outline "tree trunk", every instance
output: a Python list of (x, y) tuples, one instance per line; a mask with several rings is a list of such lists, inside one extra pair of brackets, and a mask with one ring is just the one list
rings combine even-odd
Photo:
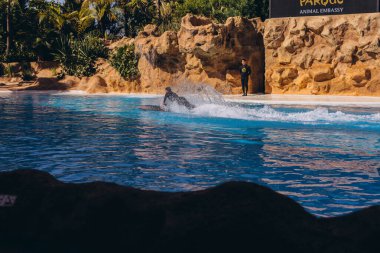
[(106, 38), (105, 33), (106, 32), (105, 25), (103, 20), (100, 21), (100, 26), (101, 34), (102, 38)]
[(7, 22), (6, 29), (6, 55), (9, 55), (11, 48), (11, 0), (8, 0), (7, 9), (6, 24)]
[(123, 8), (124, 24), (124, 35), (125, 37), (130, 36), (129, 32), (128, 17), (128, 13), (127, 8), (125, 5)]
[(161, 22), (161, 0), (155, 0), (156, 9), (157, 13), (157, 16), (158, 24), (162, 23)]

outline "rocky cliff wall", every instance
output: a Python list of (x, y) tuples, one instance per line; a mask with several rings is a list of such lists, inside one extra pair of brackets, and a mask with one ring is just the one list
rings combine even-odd
[(233, 17), (228, 19), (225, 24), (216, 24), (207, 18), (194, 16), (189, 14), (182, 19), (181, 27), (179, 32), (169, 31), (159, 34), (157, 27), (153, 25), (149, 25), (134, 39), (125, 38), (110, 45), (111, 50), (124, 45), (135, 43), (136, 53), (140, 56), (138, 67), (141, 74), (139, 80), (131, 82), (123, 79), (119, 74), (107, 61), (101, 60), (97, 62), (97, 72), (93, 77), (87, 78), (66, 77), (66, 79), (59, 81), (51, 76), (37, 79), (33, 85), (23, 89), (47, 89), (51, 87), (55, 89), (79, 89), (91, 93), (100, 93), (117, 92), (128, 93), (132, 92), (143, 93), (163, 93), (166, 86), (175, 86), (184, 82), (209, 84), (222, 94), (241, 94), (241, 85), (239, 67), (242, 58), (246, 58), (254, 71), (249, 84), (250, 93), (264, 91), (264, 59), (263, 22), (259, 19), (247, 19), (239, 17)]
[(272, 19), (265, 21), (265, 32), (264, 36), (265, 42), (266, 70), (265, 74), (266, 80), (266, 92), (279, 94), (354, 95), (380, 95), (380, 14), (369, 14), (334, 16)]
[(253, 69), (253, 77), (249, 85), (251, 92), (263, 91), (264, 81), (264, 48), (262, 36), (262, 22), (258, 19), (248, 19), (237, 17), (229, 18), (225, 24), (215, 24), (210, 19), (188, 15), (182, 19), (181, 27), (179, 32), (168, 31), (159, 36), (156, 26), (149, 25), (138, 36), (135, 41), (136, 51), (140, 56), (139, 67), (141, 74), (141, 92), (162, 92), (164, 87), (177, 84), (186, 81), (211, 84), (217, 91), (227, 94), (234, 94), (241, 93), (240, 75), (238, 70), (241, 58), (246, 58)]
[(257, 19), (247, 19), (239, 17), (229, 18), (225, 24), (217, 24), (206, 18), (188, 15), (182, 19), (181, 27), (178, 32), (170, 31), (160, 34), (155, 26), (149, 25), (134, 39), (125, 38), (110, 45), (110, 49), (133, 43), (140, 58), (138, 65), (141, 75), (140, 79), (132, 82), (124, 80), (107, 61), (101, 60), (97, 62), (97, 72), (95, 76), (81, 79), (70, 77), (60, 81), (50, 78), (51, 70), (43, 66), (38, 66), (37, 81), (29, 89), (80, 89), (91, 93), (104, 92), (124, 92), (163, 93), (165, 86), (173, 86), (184, 82), (207, 83), (223, 94), (241, 94), (240, 76), (238, 69), (241, 58), (247, 58), (253, 70), (249, 86), (249, 93), (261, 92), (279, 94), (351, 95), (380, 96), (380, 13), (337, 16), (309, 17), (270, 19), (264, 23)]

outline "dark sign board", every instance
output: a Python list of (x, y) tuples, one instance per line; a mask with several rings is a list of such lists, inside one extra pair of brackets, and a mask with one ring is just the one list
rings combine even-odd
[(309, 16), (334, 15), (378, 12), (379, 10), (379, 0), (270, 0), (270, 18), (286, 17)]

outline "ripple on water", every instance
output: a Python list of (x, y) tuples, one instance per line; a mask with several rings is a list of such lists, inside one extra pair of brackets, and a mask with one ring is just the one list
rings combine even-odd
[(0, 101), (0, 170), (10, 170), (24, 168), (33, 168), (50, 172), (59, 179), (68, 182), (108, 181), (145, 189), (168, 191), (191, 191), (207, 188), (226, 181), (241, 180), (263, 184), (296, 200), (312, 213), (321, 216), (330, 216), (344, 214), (367, 206), (380, 204), (380, 118), (378, 112), (370, 108), (345, 108), (309, 107), (253, 106), (233, 104), (202, 105), (193, 112), (181, 111), (170, 113), (139, 111), (139, 105), (159, 104), (157, 97), (89, 96), (66, 94), (6, 94)]

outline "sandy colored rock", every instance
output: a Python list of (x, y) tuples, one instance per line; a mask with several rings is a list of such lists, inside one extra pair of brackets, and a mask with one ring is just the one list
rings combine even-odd
[(80, 78), (72, 76), (65, 76), (64, 79), (60, 80), (61, 83), (65, 83), (67, 86), (72, 87), (76, 87), (79, 83), (81, 80)]
[(183, 17), (179, 32), (167, 31), (161, 34), (156, 25), (149, 25), (134, 39), (124, 38), (107, 45), (112, 50), (134, 43), (136, 52), (140, 57), (138, 64), (140, 79), (133, 81), (126, 81), (105, 59), (99, 59), (96, 63), (97, 72), (94, 77), (81, 79), (67, 76), (62, 80), (57, 80), (56, 75), (61, 71), (58, 64), (53, 62), (30, 63), (31, 68), (37, 79), (35, 83), (26, 83), (19, 77), (23, 66), (19, 63), (10, 63), (10, 67), (16, 73), (13, 78), (1, 78), (0, 81), (8, 86), (10, 84), (19, 89), (78, 89), (94, 93), (101, 92), (136, 93), (163, 93), (165, 87), (179, 84), (184, 82), (208, 84), (223, 94), (241, 94), (241, 82), (238, 70), (241, 58), (246, 58), (253, 71), (249, 84), (249, 93), (261, 92), (265, 89), (265, 93), (284, 94), (350, 95), (380, 96), (380, 49), (379, 45), (380, 31), (380, 13), (337, 16), (309, 17), (270, 19), (263, 23), (258, 19), (247, 19), (239, 17), (231, 17), (223, 24), (218, 24), (207, 18), (190, 15)]
[(38, 77), (42, 77), (46, 78), (55, 77), (56, 75), (62, 71), (62, 70), (58, 62), (50, 61), (42, 61), (40, 62), (31, 62), (31, 67), (36, 75)]
[[(228, 70), (226, 74), (226, 80), (228, 85), (232, 87), (230, 88), (241, 88), (240, 72), (236, 70)], [(240, 92), (240, 91), (241, 90), (237, 91)]]
[[(103, 59), (99, 59), (96, 63), (97, 72), (94, 76), (90, 77), (76, 78), (75, 80), (71, 80), (66, 77), (64, 81), (66, 83), (72, 82), (77, 84), (74, 84), (72, 89), (85, 91), (89, 93), (133, 93), (140, 92), (141, 88), (138, 80), (134, 81), (127, 81), (119, 74), (117, 70), (112, 67), (108, 61)], [(69, 78), (74, 78), (73, 76)]]
[(351, 84), (356, 87), (364, 87), (368, 82), (371, 78), (371, 70), (367, 68), (363, 67), (359, 67), (354, 69), (349, 69), (346, 74), (345, 78), (347, 83)]
[(170, 30), (158, 36), (156, 27), (150, 25), (140, 32), (135, 42), (136, 52), (140, 55), (139, 68), (141, 75), (141, 91), (162, 93), (164, 87), (178, 84), (186, 80), (197, 83), (205, 83), (210, 85), (220, 92), (226, 94), (232, 94), (241, 93), (240, 84), (240, 77), (237, 73), (242, 58), (246, 57), (253, 70), (252, 80), (250, 80), (250, 88), (251, 92), (262, 89), (264, 74), (264, 52), (262, 40), (262, 22), (257, 19), (248, 19), (237, 17), (229, 18), (225, 24), (216, 24), (207, 18), (195, 16), (189, 14), (182, 19), (181, 27), (178, 34)]
[[(340, 95), (357, 95), (380, 96), (380, 79), (378, 67), (380, 63), (380, 51), (378, 43), (380, 36), (380, 13), (360, 14), (339, 16), (307, 17), (270, 19), (265, 22), (265, 31), (264, 36), (266, 51), (266, 74), (266, 93), (291, 94)], [(285, 69), (297, 69), (298, 75), (295, 79), (295, 71), (286, 70), (291, 73), (293, 77), (284, 78)], [(279, 69), (284, 72), (278, 73)]]
[(11, 77), (10, 79), (9, 77), (9, 82), (13, 83), (17, 83), (22, 81), (22, 78), (20, 77)]
[(315, 83), (316, 82), (322, 82), (330, 80), (334, 78), (333, 68), (328, 64), (319, 64), (317, 65), (313, 65), (310, 71), (312, 77)]
[(67, 90), (71, 88), (72, 88), (72, 84), (63, 82), (54, 77), (38, 77), (35, 82), (30, 86), (25, 87), (21, 87), (20, 89), (29, 90)]
[(107, 84), (105, 80), (101, 77), (97, 75), (87, 78), (83, 78), (80, 83), (78, 88), (82, 90), (84, 90), (89, 93), (106, 93), (108, 92), (107, 88)]
[(134, 43), (134, 39), (132, 38), (124, 37), (120, 39), (109, 44), (108, 47), (110, 50), (114, 50), (120, 47), (127, 46), (125, 45), (130, 45)]

